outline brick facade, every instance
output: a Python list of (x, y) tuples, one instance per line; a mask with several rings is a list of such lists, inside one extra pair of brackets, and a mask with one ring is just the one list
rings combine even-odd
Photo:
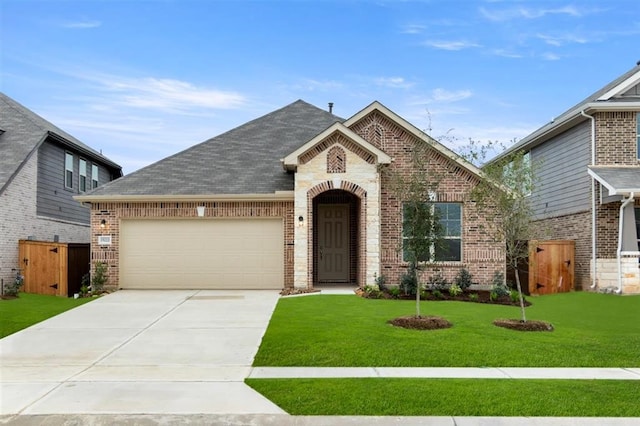
[(89, 224), (75, 224), (36, 215), (38, 155), (36, 151), (27, 161), (5, 190), (0, 196), (0, 249), (0, 280), (6, 284), (14, 281), (16, 269), (20, 267), (18, 256), (18, 240), (32, 238), (33, 240), (50, 241), (57, 235), (60, 242), (79, 243), (88, 243), (90, 238)]
[(636, 141), (637, 131), (636, 112), (600, 112), (595, 114), (596, 138), (596, 165), (638, 165)]
[[(294, 226), (293, 201), (246, 201), (242, 202), (220, 201), (192, 202), (104, 202), (92, 203), (91, 214), (91, 226), (93, 231), (91, 239), (91, 255), (92, 263), (101, 262), (108, 264), (108, 282), (107, 287), (114, 289), (119, 287), (119, 260), (120, 220), (129, 219), (193, 218), (197, 217), (197, 206), (206, 206), (204, 219), (237, 217), (248, 218), (272, 218), (281, 217), (284, 221), (284, 287), (293, 287), (293, 246)], [(108, 246), (98, 246), (98, 235), (110, 235), (112, 239), (112, 244)], [(105, 228), (101, 227), (101, 220), (105, 220)]]
[[(459, 273), (461, 267), (467, 267), (473, 276), (474, 280), (481, 284), (489, 284), (496, 271), (504, 272), (505, 266), (503, 244), (494, 242), (487, 230), (487, 223), (473, 202), (469, 200), (468, 194), (477, 183), (477, 178), (458, 164), (433, 149), (428, 163), (440, 181), (436, 194), (436, 202), (454, 202), (462, 204), (462, 262), (439, 262), (435, 269), (450, 281)], [(398, 284), (402, 274), (406, 272), (408, 264), (402, 260), (402, 219), (401, 202), (393, 192), (389, 174), (383, 173), (381, 177), (381, 204), (380, 211), (381, 233), (381, 273), (385, 275), (389, 284)], [(355, 123), (350, 129), (394, 159), (393, 163), (389, 167), (402, 174), (412, 173), (411, 151), (416, 143), (424, 143), (391, 120), (378, 112), (374, 112)], [(427, 270), (422, 278), (425, 282), (435, 270)]]

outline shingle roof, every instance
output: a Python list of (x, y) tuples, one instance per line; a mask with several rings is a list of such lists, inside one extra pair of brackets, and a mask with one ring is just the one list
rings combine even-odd
[(631, 193), (640, 194), (640, 167), (636, 166), (589, 166), (589, 173), (608, 189), (610, 195), (625, 195)]
[(0, 194), (30, 156), (48, 136), (54, 137), (59, 141), (84, 153), (119, 171), (121, 167), (75, 138), (7, 96), (0, 92), (0, 136)]
[(293, 175), (285, 173), (280, 160), (334, 123), (343, 119), (303, 101), (299, 100), (289, 105), (148, 166), (96, 189), (86, 196), (125, 196), (247, 194), (272, 194), (277, 191), (292, 191), (294, 187)]

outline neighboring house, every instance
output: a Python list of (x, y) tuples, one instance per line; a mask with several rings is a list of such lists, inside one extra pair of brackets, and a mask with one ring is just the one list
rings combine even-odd
[(300, 100), (133, 173), (75, 199), (91, 204), (92, 238), (92, 260), (108, 263), (110, 285), (119, 288), (219, 288), (311, 288), (319, 284), (340, 283), (362, 286), (374, 283), (376, 276), (385, 275), (388, 284), (397, 284), (407, 267), (402, 252), (402, 206), (381, 169), (390, 167), (410, 173), (410, 153), (414, 144), (430, 144), (430, 162), (444, 177), (434, 197), (447, 233), (447, 251), (435, 256), (449, 259), (439, 264), (439, 271), (451, 280), (465, 265), (479, 282), (488, 284), (496, 271), (504, 272), (504, 245), (491, 241), (483, 230), (484, 220), (468, 197), (469, 190), (480, 180), (480, 171), (376, 101), (346, 121)]
[(13, 282), (20, 266), (18, 256), (18, 240), (25, 239), (79, 243), (90, 243), (89, 209), (73, 200), (73, 196), (98, 187), (122, 175), (121, 167), (0, 92), (0, 279), (5, 283)]
[(507, 151), (525, 150), (536, 170), (537, 187), (532, 196), (532, 203), (542, 238), (576, 241), (575, 270), (576, 287), (586, 290), (611, 289), (625, 293), (640, 293), (640, 283), (638, 242), (640, 215), (640, 149), (640, 64), (520, 141)]

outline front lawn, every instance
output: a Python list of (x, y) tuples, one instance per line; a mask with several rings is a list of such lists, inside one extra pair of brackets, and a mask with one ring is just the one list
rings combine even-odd
[(254, 366), (357, 366), (424, 367), (640, 367), (640, 320), (640, 297), (577, 292), (529, 298), (533, 304), (526, 309), (528, 319), (550, 321), (556, 329), (552, 332), (520, 332), (493, 326), (492, 321), (498, 318), (519, 318), (519, 307), (460, 302), (421, 302), (422, 315), (439, 315), (454, 323), (452, 328), (433, 331), (420, 331), (397, 328), (387, 324), (388, 320), (415, 312), (415, 301), (406, 301), (365, 299), (354, 296), (310, 296), (280, 299), (254, 361)]
[(35, 294), (20, 293), (19, 298), (4, 300), (0, 300), (0, 338), (7, 336), (35, 324), (73, 308), (93, 300), (92, 298), (85, 298), (77, 299)]
[(494, 379), (413, 379), (364, 378), (360, 379), (246, 379), (247, 383), (290, 414), (295, 415), (325, 415), (448, 416), (569, 417), (640, 417), (640, 406), (638, 402), (639, 383), (635, 381), (589, 380), (516, 380)]

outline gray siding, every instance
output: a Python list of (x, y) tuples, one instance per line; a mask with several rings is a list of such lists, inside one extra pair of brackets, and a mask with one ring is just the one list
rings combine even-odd
[[(79, 194), (79, 160), (83, 157), (87, 162), (87, 191), (91, 189), (91, 180), (92, 164), (98, 164), (99, 172), (99, 186), (111, 180), (110, 172), (102, 165), (92, 162), (90, 158), (81, 155), (77, 152), (46, 141), (39, 149), (38, 154), (37, 195), (36, 211), (38, 215), (63, 220), (81, 223), (89, 223), (89, 210), (71, 197)], [(73, 189), (65, 188), (64, 180), (65, 172), (65, 151), (74, 154), (73, 179)]]
[(587, 167), (591, 161), (591, 142), (590, 137), (591, 129), (590, 124), (588, 120), (584, 122), (531, 150), (531, 162), (536, 166), (537, 189), (532, 195), (532, 201), (534, 213), (537, 218), (543, 218), (559, 216), (588, 210), (590, 206), (591, 182), (587, 172)]

